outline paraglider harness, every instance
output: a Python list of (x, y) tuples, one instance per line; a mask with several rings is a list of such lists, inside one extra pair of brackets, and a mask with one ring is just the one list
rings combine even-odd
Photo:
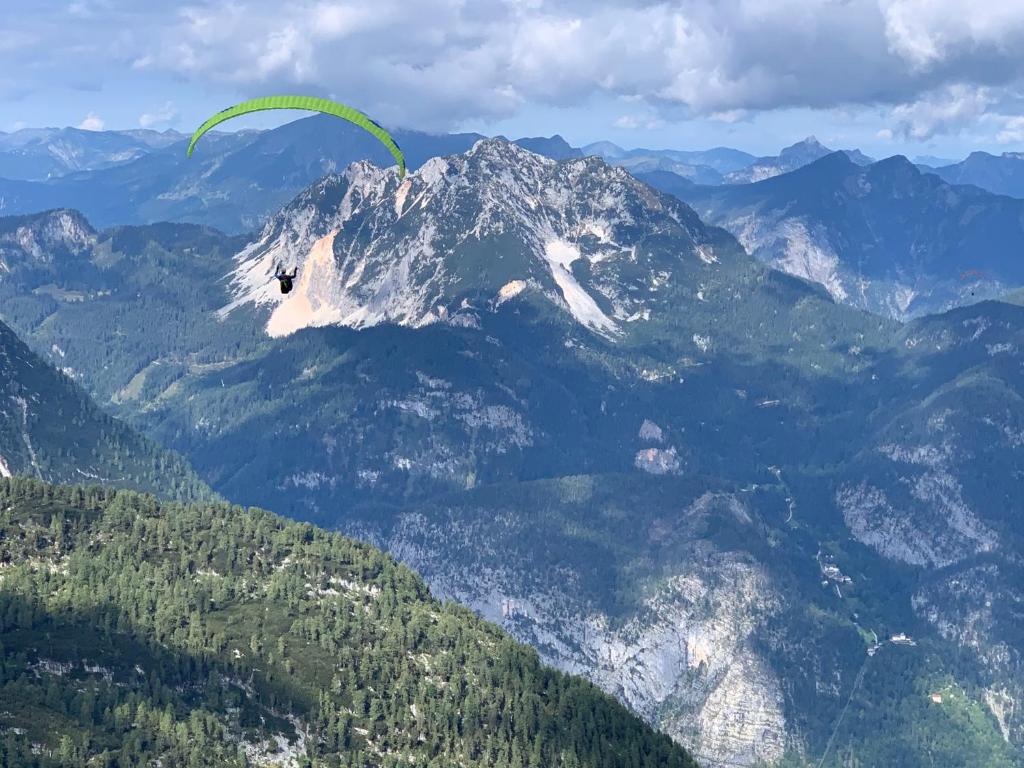
[(297, 275), (297, 267), (294, 267), (290, 275), (282, 269), (279, 264), (275, 272), (275, 278), (280, 281), (280, 289), (282, 294), (288, 294), (292, 289), (293, 285), (293, 281)]

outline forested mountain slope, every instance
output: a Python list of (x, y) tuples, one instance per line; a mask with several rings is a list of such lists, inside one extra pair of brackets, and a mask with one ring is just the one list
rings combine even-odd
[(196, 766), (299, 765), (334, 766), (525, 766), (689, 768), (694, 765), (684, 752), (592, 685), (542, 666), (536, 654), (465, 609), (433, 600), (420, 579), (375, 548), (264, 512), (217, 504), (186, 506), (159, 503), (152, 497), (100, 488), (55, 487), (23, 478), (0, 481), (0, 762), (13, 768), (135, 765)]
[(13, 474), (29, 475), (53, 482), (102, 482), (119, 487), (135, 488), (182, 500), (211, 498), (213, 494), (180, 457), (164, 449), (98, 408), (79, 387), (35, 354), (4, 324), (0, 322), (0, 476), (9, 477)]

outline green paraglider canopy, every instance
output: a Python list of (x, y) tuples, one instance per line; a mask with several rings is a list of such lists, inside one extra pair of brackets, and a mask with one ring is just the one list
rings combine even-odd
[(298, 109), (330, 114), (349, 121), (369, 132), (385, 145), (398, 164), (400, 178), (404, 177), (406, 169), (404, 155), (390, 134), (377, 123), (358, 110), (330, 100), (316, 97), (283, 95), (264, 97), (248, 100), (225, 109), (205, 121), (194, 133), (188, 146), (187, 155), (191, 158), (195, 145), (201, 136), (215, 126), (229, 119), (253, 112), (275, 109)]

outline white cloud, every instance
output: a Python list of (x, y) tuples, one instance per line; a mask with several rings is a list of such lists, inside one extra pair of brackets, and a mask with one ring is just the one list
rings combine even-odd
[(91, 131), (103, 131), (105, 124), (104, 120), (91, 111), (77, 126), (79, 129)]
[(0, 53), (11, 53), (25, 50), (38, 43), (38, 39), (36, 35), (15, 29), (4, 30), (3, 34), (0, 38)]
[(892, 114), (901, 134), (914, 139), (925, 140), (941, 133), (957, 133), (966, 127), (976, 123), (993, 103), (995, 99), (987, 88), (959, 84), (935, 91), (912, 103), (904, 104), (893, 109)]
[(888, 128), (884, 128), (877, 131), (876, 138), (883, 141), (890, 141), (894, 138), (894, 134), (892, 130)]
[(739, 109), (729, 110), (714, 112), (709, 115), (709, 119), (718, 122), (732, 124), (747, 119), (750, 115), (749, 110)]
[(298, 88), (351, 101), (385, 122), (432, 129), (451, 128), (467, 120), (509, 118), (526, 104), (573, 106), (597, 95), (633, 101), (629, 111), (669, 120), (699, 116), (727, 122), (781, 108), (837, 109), (848, 106), (893, 107), (901, 110), (894, 131), (921, 136), (959, 128), (959, 117), (926, 114), (942, 110), (938, 100), (957, 86), (985, 94), (994, 109), (1024, 82), (1024, 0), (981, 3), (974, 0), (472, 0), (290, 0), (284, 15), (278, 0), (187, 0), (182, 4), (153, 3), (148, 0), (76, 0), (83, 14), (68, 26), (56, 6), (39, 8), (38, 0), (4, 0), (13, 6), (15, 23), (4, 39), (31, 39), (40, 59), (29, 68), (20, 53), (0, 51), (0, 70), (15, 74), (26, 87), (78, 77), (135, 69), (179, 75), (200, 84), (229, 85), (242, 96)]
[(180, 114), (171, 101), (167, 101), (162, 106), (155, 110), (141, 114), (138, 121), (141, 128), (150, 128), (161, 125), (165, 125), (171, 122)]
[(996, 135), (996, 140), (1001, 144), (1017, 144), (1024, 143), (1024, 117), (1018, 116), (1006, 117), (1003, 127)]
[(975, 0), (882, 0), (881, 5), (885, 19), (886, 33), (891, 49), (918, 70), (935, 68), (958, 58), (983, 60), (989, 58), (996, 60), (1013, 54), (1024, 42), (1024, 4), (1016, 0), (1002, 0), (980, 3)]
[(644, 100), (655, 109), (678, 109), (728, 122), (755, 111), (786, 107), (832, 108), (850, 104), (914, 104), (940, 87), (995, 78), (1010, 83), (1024, 76), (1024, 64), (1011, 45), (1024, 30), (1024, 2), (1015, 10), (970, 5), (964, 0), (850, 0), (823, 8), (821, 0), (709, 0), (643, 1), (463, 2), (459, 0), (377, 0), (371, 8), (353, 0), (295, 2), (283, 28), (276, 1), (250, 0), (228, 4), (190, 6), (161, 37), (156, 56), (160, 66), (185, 73), (257, 87), (305, 84), (341, 93), (391, 122), (449, 126), (467, 118), (507, 117), (528, 101), (571, 106), (597, 93)]
[(635, 130), (639, 129), (654, 130), (665, 126), (665, 121), (649, 115), (631, 114), (627, 114), (619, 117), (612, 123), (614, 127), (622, 129)]

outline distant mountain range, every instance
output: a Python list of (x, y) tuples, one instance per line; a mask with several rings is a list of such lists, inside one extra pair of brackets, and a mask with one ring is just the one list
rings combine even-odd
[(1024, 202), (968, 186), (951, 186), (936, 175), (924, 173), (900, 155), (866, 166), (855, 164), (845, 153), (834, 153), (792, 172), (754, 184), (710, 187), (681, 184), (665, 176), (641, 175), (642, 179), (689, 202), (705, 221), (728, 228), (752, 255), (784, 271), (824, 285), (835, 299), (870, 311), (902, 319), (997, 296), (1024, 284)]
[[(231, 233), (255, 230), (294, 195), (320, 177), (364, 158), (386, 166), (394, 161), (378, 141), (363, 130), (331, 116), (315, 115), (271, 130), (207, 134), (190, 160), (185, 154), (187, 136), (146, 132), (92, 132), (67, 129), (75, 141), (91, 147), (92, 154), (104, 157), (89, 168), (42, 180), (38, 170), (0, 179), (0, 215), (30, 213), (57, 208), (80, 209), (97, 227), (175, 221), (210, 225)], [(415, 169), (432, 157), (464, 152), (483, 136), (473, 133), (437, 135), (401, 130), (393, 132), (405, 155), (409, 169)], [(581, 155), (559, 136), (547, 138), (527, 138), (519, 141), (533, 150), (561, 160)], [(59, 135), (44, 132), (45, 142), (33, 146), (32, 160), (38, 167), (68, 141)], [(5, 151), (0, 139), (0, 165), (17, 166), (22, 148)], [(5, 137), (13, 143), (19, 133)], [(135, 136), (141, 133), (148, 143)]]
[[(81, 211), (98, 227), (175, 221), (210, 225), (230, 233), (253, 232), (293, 196), (326, 173), (335, 172), (362, 158), (386, 167), (393, 160), (377, 141), (361, 130), (330, 116), (315, 115), (271, 130), (208, 134), (191, 160), (184, 156), (187, 135), (172, 131), (87, 131), (76, 129), (28, 129), (0, 136), (0, 215), (16, 215), (56, 208), (73, 208)], [(699, 185), (741, 184), (766, 179), (800, 168), (832, 152), (812, 136), (782, 150), (778, 156), (758, 157), (726, 147), (697, 151), (622, 148), (608, 141), (575, 148), (558, 135), (517, 139), (518, 145), (558, 161), (594, 154), (635, 174), (670, 173)], [(1018, 158), (1009, 154), (999, 158), (977, 153), (963, 163), (943, 168), (921, 167), (953, 183), (970, 183), (1001, 194), (1023, 195)], [(473, 133), (436, 135), (400, 130), (394, 132), (413, 170), (432, 157), (464, 152), (484, 136)], [(856, 164), (867, 165), (872, 160), (856, 150), (843, 150)]]
[[(557, 162), (501, 140), (487, 140), (456, 156), (429, 160), (405, 178), (363, 162), (322, 178), (273, 215), (256, 237), (231, 239), (209, 228), (171, 224), (96, 231), (71, 211), (7, 220), (0, 314), (43, 355), (59, 346), (81, 385), (135, 426), (188, 456), (207, 483), (239, 503), (258, 504), (374, 541), (423, 574), (438, 596), (457, 599), (537, 648), (544, 660), (587, 676), (694, 752), (702, 765), (1020, 765), (1024, 740), (1020, 553), (1024, 550), (1020, 486), (1024, 446), (1024, 306), (991, 300), (902, 324), (835, 302), (824, 287), (759, 264), (727, 231), (706, 224), (685, 204), (593, 156)], [(900, 161), (859, 167), (841, 153), (765, 182), (715, 190), (740, 195), (776, 189), (780, 200), (820, 216), (842, 205), (865, 217), (884, 201), (902, 200), (884, 234), (901, 231), (929, 207), (946, 198), (954, 211), (965, 193)], [(275, 262), (298, 265), (300, 278), (286, 298), (269, 281)], [(831, 192), (815, 206), (790, 196), (808, 174)]]
[(973, 152), (968, 158), (961, 162), (934, 168), (930, 171), (951, 184), (970, 184), (994, 193), (1024, 199), (1024, 153), (1006, 153), (996, 156), (983, 152)]
[[(833, 151), (825, 147), (812, 136), (783, 149), (778, 156), (757, 157), (730, 148), (720, 148), (699, 152), (687, 152), (671, 150), (625, 150), (609, 142), (600, 142), (583, 147), (586, 153), (601, 156), (611, 164), (623, 167), (637, 175), (659, 172), (671, 172), (690, 182), (705, 185), (736, 184), (748, 183), (769, 178), (795, 170), (817, 160)], [(872, 160), (856, 150), (843, 150), (857, 164), (869, 164)]]
[(924, 166), (929, 170), (936, 168), (956, 164), (957, 160), (929, 155), (918, 155), (911, 160), (915, 165)]
[(11, 133), (0, 133), (0, 179), (41, 180), (64, 175), (72, 171), (95, 170), (125, 163), (180, 141), (187, 137), (174, 131), (157, 132), (152, 130), (90, 131), (73, 128), (24, 129)]
[[(804, 140), (782, 150), (778, 156), (759, 158), (748, 167), (726, 175), (725, 182), (731, 184), (740, 184), (760, 181), (794, 171), (834, 152), (820, 143), (815, 137), (811, 136)], [(853, 150), (840, 150), (854, 163), (860, 165), (869, 165), (873, 160), (854, 148)]]
[(658, 150), (642, 149), (625, 150), (610, 142), (598, 142), (583, 147), (584, 154), (600, 156), (611, 164), (625, 168), (633, 173), (665, 171), (672, 172), (696, 183), (715, 184), (723, 182), (725, 174), (745, 168), (757, 160), (754, 156), (738, 150), (721, 147), (703, 151)]

